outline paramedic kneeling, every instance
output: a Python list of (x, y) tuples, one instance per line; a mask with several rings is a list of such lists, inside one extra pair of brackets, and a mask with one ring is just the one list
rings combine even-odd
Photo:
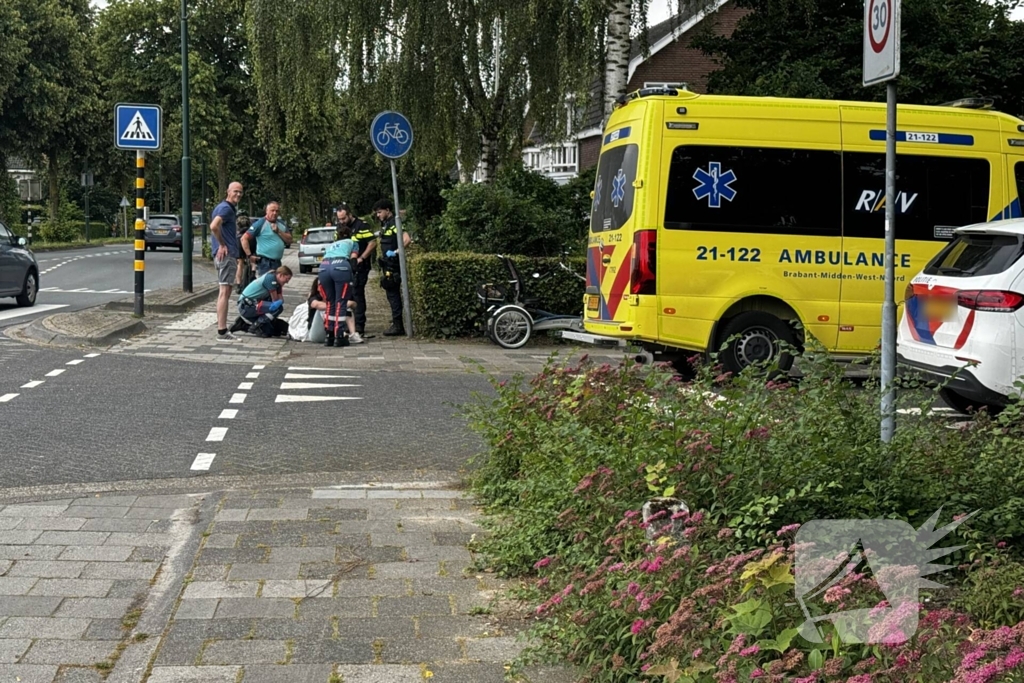
[[(349, 341), (346, 335), (348, 309), (347, 300), (351, 294), (352, 278), (352, 266), (350, 260), (355, 244), (351, 238), (351, 230), (346, 226), (340, 226), (337, 232), (339, 239), (327, 247), (320, 265), (318, 279), (327, 307), (324, 318), (326, 335), (325, 346), (347, 346)], [(354, 333), (352, 341), (362, 341)]]
[(250, 325), (255, 337), (269, 337), (276, 336), (274, 321), (282, 311), (283, 305), (282, 294), (283, 286), (289, 283), (293, 274), (288, 266), (280, 266), (275, 270), (257, 278), (244, 289), (238, 300), (239, 315)]

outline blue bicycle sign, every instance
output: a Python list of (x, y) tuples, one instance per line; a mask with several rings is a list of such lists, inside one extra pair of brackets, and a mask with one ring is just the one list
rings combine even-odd
[(386, 111), (378, 114), (371, 125), (371, 140), (375, 148), (381, 155), (391, 159), (397, 159), (408, 153), (413, 141), (413, 131), (409, 122), (402, 114), (391, 111)]

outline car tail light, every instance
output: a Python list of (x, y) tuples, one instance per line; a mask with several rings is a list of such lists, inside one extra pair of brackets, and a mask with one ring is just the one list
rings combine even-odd
[(995, 312), (1014, 312), (1024, 304), (1024, 295), (1015, 292), (994, 290), (966, 290), (957, 292), (957, 299), (958, 305), (968, 309)]
[(302, 237), (300, 241), (301, 244), (306, 244), (307, 242), (308, 232), (304, 232)]
[(914, 289), (913, 284), (908, 284), (905, 289), (904, 297), (904, 301), (907, 302), (914, 298)]
[(648, 294), (655, 294), (656, 289), (656, 250), (657, 230), (639, 230), (634, 233), (633, 253), (631, 267), (631, 293), (635, 295)]

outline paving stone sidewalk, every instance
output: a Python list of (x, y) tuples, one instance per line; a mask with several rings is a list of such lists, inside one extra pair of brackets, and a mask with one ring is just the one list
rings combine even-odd
[[(172, 495), (96, 495), (0, 507), (0, 683), (94, 683), (104, 680), (119, 683), (223, 682), (228, 683), (402, 683), (429, 679), (437, 683), (491, 683), (505, 680), (506, 665), (524, 645), (509, 628), (487, 613), (504, 586), (492, 575), (475, 571), (467, 542), (480, 531), (478, 513), (462, 492), (442, 482), (405, 484), (234, 490)], [(574, 679), (566, 670), (530, 669), (520, 681), (568, 683)]]
[[(327, 368), (340, 367), (362, 370), (470, 371), (480, 368), (493, 373), (538, 372), (554, 351), (562, 357), (578, 357), (586, 353), (616, 363), (624, 357), (624, 351), (552, 343), (545, 338), (532, 342), (522, 349), (508, 351), (484, 339), (462, 340), (430, 340), (401, 337), (383, 337), (382, 332), (390, 325), (390, 313), (384, 292), (377, 284), (374, 274), (367, 286), (367, 332), (370, 337), (365, 344), (341, 348), (326, 348), (320, 345), (281, 339), (260, 339), (247, 334), (239, 334), (241, 342), (225, 343), (216, 341), (216, 307), (214, 302), (196, 308), (192, 313), (162, 322), (155, 329), (112, 346), (109, 352), (185, 360), (228, 363), (271, 363), (277, 361), (293, 361)], [(300, 274), (295, 249), (285, 255), (284, 263), (292, 268), (295, 274), (290, 284), (285, 289), (285, 316), (290, 315), (296, 305), (304, 303), (316, 274)], [(233, 294), (228, 321), (233, 321), (236, 314), (235, 299)]]

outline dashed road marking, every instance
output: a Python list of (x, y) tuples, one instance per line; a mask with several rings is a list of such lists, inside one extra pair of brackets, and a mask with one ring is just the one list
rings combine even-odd
[(253, 382), (241, 382), (238, 387), (239, 390), (247, 391), (253, 389)]
[(243, 404), (248, 394), (242, 393), (236, 393), (232, 395), (228, 403), (235, 404)]
[(8, 393), (0, 396), (0, 403), (5, 403), (10, 401), (21, 394), (15, 393)]
[(49, 377), (54, 377), (58, 376), (62, 374), (67, 370), (65, 369), (56, 369), (51, 371), (44, 376)]
[(246, 375), (246, 379), (256, 379), (259, 377), (260, 373), (258, 372), (251, 372)]
[(212, 463), (217, 454), (214, 453), (198, 453), (192, 465), (190, 470), (209, 470)]
[(237, 416), (238, 410), (236, 409), (224, 409), (219, 416), (219, 419), (233, 419)]
[(318, 396), (302, 395), (278, 395), (275, 399), (275, 403), (309, 402), (339, 401), (344, 400), (360, 400), (361, 397)]
[(84, 362), (84, 359), (77, 359), (66, 362), (66, 365), (76, 365), (80, 364)]
[(21, 388), (34, 388), (39, 386), (44, 383), (44, 380), (33, 380), (21, 386)]
[(101, 355), (98, 353), (93, 353), (85, 355), (85, 358), (93, 358), (98, 357)]
[(261, 370), (265, 368), (267, 366), (263, 365), (254, 365), (252, 369), (255, 370)]
[(224, 427), (213, 427), (210, 431), (206, 439), (207, 442), (214, 441), (222, 441), (227, 434), (228, 428)]

